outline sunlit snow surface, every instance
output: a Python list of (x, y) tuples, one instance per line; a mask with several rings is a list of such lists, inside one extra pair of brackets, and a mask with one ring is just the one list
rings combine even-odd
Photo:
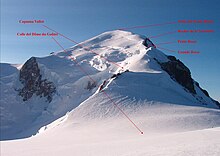
[[(146, 48), (143, 44), (144, 38), (128, 32), (118, 30), (104, 33), (82, 43), (83, 46), (76, 46), (72, 47), (65, 52), (57, 52), (50, 56), (42, 58), (37, 58), (43, 77), (55, 83), (57, 90), (57, 94), (53, 96), (53, 101), (48, 105), (47, 110), (41, 109), (47, 104), (44, 99), (35, 96), (27, 102), (23, 102), (14, 89), (21, 85), (18, 80), (18, 70), (14, 67), (10, 65), (5, 65), (7, 69), (1, 77), (1, 117), (1, 135), (7, 136), (12, 139), (33, 136), (25, 139), (5, 141), (1, 141), (1, 156), (37, 156), (41, 155), (62, 156), (85, 156), (89, 155), (100, 156), (178, 156), (192, 156), (190, 155), (207, 156), (220, 155), (220, 111), (209, 97), (208, 99), (195, 85), (198, 95), (203, 98), (205, 102), (201, 103), (191, 94), (183, 89), (183, 87), (170, 78), (170, 76), (160, 68), (154, 58), (162, 62), (168, 61), (166, 55), (154, 48)], [(115, 79), (112, 79), (104, 89), (104, 92), (108, 94), (111, 98), (131, 119), (144, 133), (143, 136), (114, 105), (110, 99), (106, 97), (104, 93), (99, 91), (99, 87), (105, 80), (109, 80), (113, 74), (119, 73), (123, 73)], [(78, 68), (79, 64), (97, 83), (96, 87), (91, 90), (86, 89), (90, 79)], [(75, 58), (77, 63), (71, 60), (70, 56)], [(129, 72), (124, 71), (129, 68)], [(119, 68), (123, 65), (123, 69)]]

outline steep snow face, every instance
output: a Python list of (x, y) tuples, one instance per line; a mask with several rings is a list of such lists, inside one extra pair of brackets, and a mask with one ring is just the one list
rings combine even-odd
[[(97, 117), (106, 112), (96, 110), (105, 107), (104, 110), (108, 109), (108, 102), (106, 103), (103, 101), (85, 104), (92, 98), (97, 98), (98, 101), (104, 98), (100, 90), (105, 89), (117, 102), (117, 99), (123, 103), (124, 98), (131, 102), (134, 98), (137, 103), (141, 99), (141, 104), (130, 102), (126, 104), (126, 108), (130, 107), (134, 108), (149, 104), (142, 101), (190, 105), (217, 108), (215, 103), (201, 91), (199, 87), (195, 85), (196, 95), (190, 93), (182, 86), (174, 80), (170, 78), (169, 74), (163, 70), (158, 62), (163, 63), (169, 61), (168, 57), (154, 47), (152, 42), (146, 44), (151, 44), (150, 48), (142, 44), (146, 41), (144, 37), (125, 31), (116, 30), (104, 33), (63, 51), (57, 52), (49, 56), (41, 58), (35, 58), (41, 79), (52, 83), (57, 91), (51, 97), (52, 100), (48, 101), (47, 97), (41, 97), (35, 92), (27, 101), (23, 101), (21, 96), (18, 95), (18, 90), (24, 87), (19, 78), (21, 72), (8, 65), (4, 67), (8, 72), (4, 72), (1, 78), (1, 95), (5, 98), (1, 98), (1, 119), (4, 124), (1, 127), (1, 139), (10, 139), (27, 137), (34, 134), (43, 126), (48, 124), (64, 115), (69, 111), (74, 110), (72, 115), (77, 114), (80, 116), (93, 113)], [(85, 113), (76, 113), (83, 111)], [(34, 74), (30, 79), (34, 78)], [(76, 59), (73, 62), (72, 58)]]

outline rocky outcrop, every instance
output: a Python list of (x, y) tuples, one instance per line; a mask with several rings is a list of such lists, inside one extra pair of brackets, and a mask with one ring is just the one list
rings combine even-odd
[(208, 97), (210, 97), (207, 91), (201, 88), (198, 82), (195, 82), (195, 85), (199, 88), (200, 88), (201, 91)]
[(196, 92), (194, 86), (194, 82), (192, 78), (191, 77), (191, 73), (189, 69), (179, 60), (177, 59), (173, 56), (167, 56), (169, 60), (168, 62), (158, 62), (163, 70), (164, 70), (169, 74), (171, 78), (175, 80), (184, 87), (191, 93), (196, 94)]
[[(156, 60), (163, 70), (167, 72), (170, 76), (170, 77), (176, 81), (191, 93), (196, 94), (196, 92), (194, 86), (194, 82), (192, 78), (191, 79), (191, 74), (189, 69), (179, 60), (177, 59), (173, 56), (168, 56), (166, 57), (170, 60), (167, 62), (161, 62), (154, 58)], [(156, 48), (156, 47), (150, 39), (146, 38), (143, 43), (147, 48), (151, 47)]]
[(195, 82), (195, 84), (207, 97), (211, 98), (214, 103), (220, 108), (220, 103), (217, 101), (212, 99), (209, 95), (209, 94), (205, 89), (201, 88), (198, 82)]
[(143, 46), (144, 44), (147, 48), (152, 47), (156, 48), (156, 47), (153, 43), (149, 38), (146, 38), (143, 43)]
[(56, 88), (54, 84), (46, 79), (42, 79), (42, 75), (40, 74), (40, 70), (38, 66), (38, 64), (35, 57), (31, 57), (23, 66), (20, 71), (19, 81), (23, 84), (23, 88), (18, 90), (19, 93), (18, 93), (23, 99), (23, 101), (26, 101), (31, 98), (34, 94), (41, 97), (45, 97), (49, 103), (50, 101), (51, 103), (53, 94), (56, 92)]
[(91, 90), (95, 88), (97, 84), (96, 83), (95, 81), (92, 82), (90, 81), (89, 80), (86, 88), (87, 90)]
[(208, 92), (200, 87), (198, 82), (196, 82), (192, 79), (190, 70), (179, 60), (177, 59), (173, 56), (168, 56), (166, 57), (170, 60), (167, 62), (161, 62), (156, 59), (155, 59), (164, 71), (166, 71), (170, 76), (170, 77), (176, 81), (191, 93), (194, 95), (197, 94), (195, 90), (194, 84), (208, 97), (220, 108), (220, 104), (219, 102), (214, 100), (209, 96)]
[(212, 100), (219, 108), (220, 110), (220, 103), (217, 101), (212, 99)]

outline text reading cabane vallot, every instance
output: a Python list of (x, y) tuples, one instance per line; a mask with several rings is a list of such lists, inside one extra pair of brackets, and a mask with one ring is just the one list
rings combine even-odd
[[(20, 37), (40, 37), (51, 36), (55, 37), (53, 36), (58, 36), (58, 33), (50, 32), (17, 32), (17, 33), (16, 35)], [(18, 23), (21, 24), (41, 24), (45, 23), (45, 21), (41, 19), (35, 19), (31, 20), (19, 20)]]
[(19, 20), (18, 23), (23, 24), (43, 24), (44, 22), (44, 20), (38, 20), (34, 19), (36, 20)]

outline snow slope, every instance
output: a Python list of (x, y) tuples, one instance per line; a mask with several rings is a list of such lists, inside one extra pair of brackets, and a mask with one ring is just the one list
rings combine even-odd
[[(197, 94), (192, 94), (176, 81), (170, 77), (170, 75), (162, 69), (158, 61), (163, 63), (169, 61), (168, 57), (160, 51), (153, 47), (147, 47), (143, 44), (145, 37), (134, 34), (124, 31), (117, 30), (104, 33), (70, 48), (65, 51), (57, 52), (50, 56), (36, 59), (41, 73), (42, 77), (55, 84), (57, 93), (53, 95), (53, 100), (49, 103), (45, 98), (35, 95), (26, 101), (22, 101), (16, 90), (23, 87), (19, 80), (19, 71), (7, 66), (5, 69), (10, 69), (1, 78), (1, 139), (4, 140), (28, 137), (34, 135), (34, 136), (26, 139), (7, 141), (1, 141), (2, 151), (2, 155), (74, 155), (108, 155), (220, 155), (219, 147), (220, 143), (219, 139), (220, 133), (220, 112), (217, 105), (211, 98), (206, 96), (198, 86), (193, 84)], [(135, 128), (115, 105), (125, 112), (131, 119), (144, 132), (144, 136)], [(70, 58), (75, 58), (75, 62)]]
[(124, 117), (116, 117), (105, 119), (86, 120), (68, 119), (60, 121), (56, 121), (56, 126), (30, 138), (18, 140), (6, 141), (1, 142), (2, 154), (4, 156), (10, 155), (25, 156), (34, 155), (32, 156), (45, 155), (50, 155), (59, 156), (63, 155), (68, 156), (76, 155), (85, 156), (91, 155), (102, 156), (122, 156), (126, 155), (145, 156), (153, 155), (157, 156), (161, 155), (166, 156), (173, 156), (177, 155), (184, 156), (218, 156), (220, 153), (219, 147), (220, 143), (219, 137), (220, 133), (220, 129), (216, 128), (202, 129), (206, 127), (219, 126), (219, 123), (212, 123), (218, 118), (219, 120), (219, 111), (215, 110), (206, 109), (199, 107), (192, 107), (159, 105), (155, 106), (151, 105), (145, 111), (145, 115), (141, 114), (138, 116), (129, 114), (132, 119), (143, 129), (145, 135), (140, 135)]

